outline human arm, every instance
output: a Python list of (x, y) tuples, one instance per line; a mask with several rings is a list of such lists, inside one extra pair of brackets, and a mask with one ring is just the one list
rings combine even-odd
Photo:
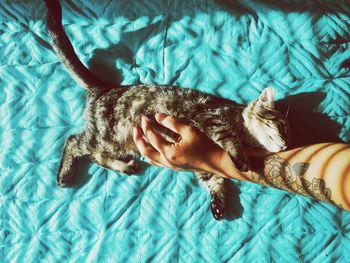
[(243, 173), (237, 170), (227, 152), (222, 149), (196, 129), (182, 123), (175, 118), (158, 114), (155, 119), (162, 125), (179, 134), (181, 139), (175, 143), (170, 143), (153, 131), (148, 121), (143, 118), (141, 128), (137, 127), (134, 130), (134, 141), (141, 153), (155, 165), (168, 167), (177, 170), (205, 171), (226, 177), (257, 183), (282, 189), (291, 192), (303, 195), (340, 206), (344, 209), (350, 210), (350, 145), (346, 144), (332, 143), (317, 144), (298, 148), (282, 152), (260, 156), (261, 164), (256, 166), (256, 170)]
[(267, 186), (271, 186), (295, 193), (304, 195), (318, 200), (327, 202), (342, 207), (343, 209), (350, 210), (350, 145), (339, 143), (320, 143), (301, 147), (285, 151), (264, 156), (261, 173), (251, 172), (245, 173), (246, 178), (251, 181), (262, 184)]

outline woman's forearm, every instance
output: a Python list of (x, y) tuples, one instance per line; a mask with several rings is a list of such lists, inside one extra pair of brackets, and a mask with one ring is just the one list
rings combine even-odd
[(250, 171), (245, 173), (237, 171), (227, 153), (222, 156), (221, 160), (220, 171), (215, 171), (225, 177), (229, 177), (241, 180), (245, 180), (285, 190), (291, 192), (311, 197), (323, 201), (328, 202), (350, 211), (350, 145), (346, 144), (326, 143), (322, 144), (317, 144), (268, 155), (259, 159), (262, 160), (260, 164), (254, 163), (255, 171)]

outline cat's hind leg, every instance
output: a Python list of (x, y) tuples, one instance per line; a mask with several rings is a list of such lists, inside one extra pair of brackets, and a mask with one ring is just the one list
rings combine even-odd
[(73, 181), (73, 168), (76, 164), (79, 158), (83, 157), (89, 154), (87, 147), (83, 144), (84, 140), (83, 140), (81, 135), (72, 135), (65, 142), (57, 177), (57, 184), (61, 187), (67, 187), (72, 185)]
[(237, 137), (230, 138), (230, 137), (223, 139), (219, 137), (220, 139), (216, 141), (217, 144), (228, 152), (231, 158), (237, 169), (243, 172), (247, 172), (250, 168), (250, 163), (243, 149), (243, 147), (241, 143), (239, 138)]
[(100, 152), (94, 152), (96, 153), (92, 153), (90, 157), (92, 161), (105, 168), (113, 170), (113, 171), (122, 172), (129, 175), (138, 173), (141, 169), (140, 165), (135, 159), (131, 158), (126, 159), (118, 158), (113, 158), (107, 157), (107, 155)]
[(237, 169), (243, 172), (247, 172), (250, 167), (250, 163), (243, 149), (244, 148), (241, 142), (241, 138), (237, 135), (232, 134), (232, 130), (224, 130), (220, 128), (215, 128), (215, 126), (202, 131), (212, 140), (222, 148), (226, 150), (229, 154), (233, 162)]
[(220, 220), (224, 218), (225, 215), (226, 201), (225, 179), (223, 177), (208, 173), (201, 172), (197, 172), (196, 174), (200, 182), (206, 187), (210, 194), (211, 198), (210, 206), (212, 214), (216, 220)]

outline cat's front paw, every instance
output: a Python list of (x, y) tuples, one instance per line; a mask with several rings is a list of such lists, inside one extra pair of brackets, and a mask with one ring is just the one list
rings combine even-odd
[(236, 168), (242, 172), (248, 172), (250, 168), (250, 163), (247, 159), (247, 158), (240, 157), (236, 157), (236, 158), (231, 157), (232, 161), (233, 161)]
[(211, 193), (211, 202), (210, 206), (213, 217), (218, 221), (223, 219), (225, 215), (225, 206), (223, 198), (220, 198), (218, 194), (213, 193), (212, 195)]
[(125, 170), (123, 170), (124, 173), (128, 175), (131, 175), (140, 173), (142, 169), (141, 170), (141, 166), (140, 163), (133, 159), (128, 162), (126, 167)]
[(236, 161), (235, 164), (236, 168), (242, 172), (248, 172), (250, 168), (250, 166), (249, 165), (245, 163), (240, 161)]

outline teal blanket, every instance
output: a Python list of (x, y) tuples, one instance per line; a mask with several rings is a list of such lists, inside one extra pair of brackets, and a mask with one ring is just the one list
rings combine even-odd
[[(209, 210), (209, 195), (197, 182), (193, 174), (146, 166), (143, 176), (127, 176), (101, 168), (93, 164), (81, 168), (81, 186), (73, 189), (60, 189), (56, 184), (56, 175), (63, 145), (68, 136), (79, 132), (84, 125), (83, 112), (86, 92), (70, 77), (53, 52), (45, 26), (46, 9), (41, 0), (23, 1), (2, 0), (0, 4), (0, 251), (0, 262), (300, 262), (350, 262), (350, 214), (327, 204), (277, 190), (249, 183), (236, 182), (231, 189), (231, 219), (218, 222), (214, 220)], [(101, 78), (121, 84), (147, 83), (168, 84), (196, 89), (243, 103), (253, 100), (265, 86), (275, 87), (282, 108), (291, 102), (291, 112), (300, 128), (294, 133), (302, 140), (322, 141), (338, 138), (350, 144), (350, 1), (285, 1), (141, 0), (104, 0), (94, 1), (72, 0), (63, 2), (63, 20), (64, 26), (81, 60)]]

